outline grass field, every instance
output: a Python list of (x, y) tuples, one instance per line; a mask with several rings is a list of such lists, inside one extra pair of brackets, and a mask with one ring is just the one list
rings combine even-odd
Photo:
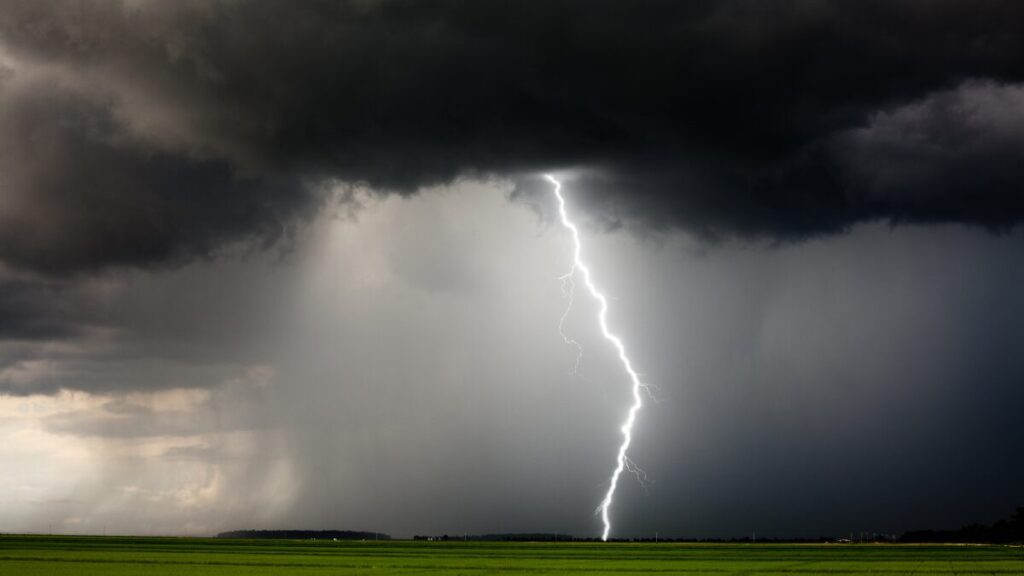
[(179, 538), (78, 537), (46, 536), (0, 536), (0, 575), (180, 575), (283, 575), (432, 574), (436, 575), (525, 574), (748, 574), (912, 574), (917, 575), (1024, 574), (1024, 550), (1018, 547), (906, 545), (791, 545), (538, 543), (388, 542), (345, 542)]

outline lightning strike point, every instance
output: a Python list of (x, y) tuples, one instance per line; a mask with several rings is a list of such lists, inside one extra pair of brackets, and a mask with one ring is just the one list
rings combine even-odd
[[(590, 270), (582, 258), (582, 247), (578, 228), (569, 218), (564, 197), (561, 193), (561, 183), (551, 175), (544, 176), (554, 187), (554, 194), (557, 200), (561, 225), (570, 232), (573, 240), (573, 266), (569, 273), (562, 277), (564, 287), (569, 280), (569, 307), (572, 305), (573, 276), (579, 272), (588, 291), (599, 304), (598, 322), (603, 336), (617, 350), (619, 359), (630, 380), (633, 401), (628, 410), (625, 421), (620, 428), (623, 438), (617, 453), (616, 466), (610, 477), (608, 490), (597, 508), (603, 523), (602, 541), (607, 541), (612, 529), (610, 511), (622, 472), (629, 470), (643, 483), (646, 476), (626, 455), (632, 441), (632, 431), (639, 411), (642, 406), (641, 391), (650, 391), (634, 369), (621, 339), (609, 329), (607, 321), (608, 301), (606, 297), (593, 282)], [(566, 336), (563, 331), (562, 335), (567, 344), (575, 345), (580, 353), (579, 343)], [(561, 333), (568, 310), (560, 319), (559, 328)], [(578, 369), (579, 355), (576, 360)]]

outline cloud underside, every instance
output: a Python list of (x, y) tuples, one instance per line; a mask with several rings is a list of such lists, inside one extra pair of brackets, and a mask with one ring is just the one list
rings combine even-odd
[(963, 222), (1003, 231), (1024, 216), (1019, 186), (1024, 135), (1024, 44), (1017, 26), (1024, 8), (1014, 3), (820, 2), (547, 2), (540, 4), (485, 2), (126, 2), (13, 1), (0, 8), (0, 259), (18, 268), (61, 274), (118, 265), (145, 266), (207, 256), (234, 242), (271, 243), (288, 235), (324, 202), (324, 189), (345, 182), (385, 192), (409, 193), (463, 176), (512, 179), (524, 197), (540, 188), (528, 175), (550, 170), (571, 171), (588, 206), (599, 217), (644, 228), (684, 228), (708, 237), (798, 238), (844, 230), (858, 221)]

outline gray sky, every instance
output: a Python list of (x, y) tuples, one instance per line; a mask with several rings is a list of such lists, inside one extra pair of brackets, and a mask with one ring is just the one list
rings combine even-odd
[(566, 304), (558, 279), (571, 265), (571, 243), (556, 221), (544, 170), (559, 174), (584, 235), (584, 254), (611, 303), (610, 319), (654, 393), (641, 412), (630, 457), (648, 472), (647, 488), (625, 476), (612, 512), (616, 536), (840, 535), (863, 530), (885, 532), (997, 520), (1022, 502), (1021, 344), (1024, 340), (1020, 152), (1024, 137), (1024, 65), (1013, 5), (893, 2), (620, 4), (561, 2), (535, 4), (362, 2), (298, 3), (12, 2), (0, 9), (0, 436), (0, 530), (198, 534), (243, 528), (372, 529), (395, 534), (555, 531), (597, 536), (601, 524), (593, 513), (607, 486), (629, 393), (627, 378), (597, 329), (595, 304), (580, 293), (565, 328), (585, 349), (580, 373), (557, 325)]

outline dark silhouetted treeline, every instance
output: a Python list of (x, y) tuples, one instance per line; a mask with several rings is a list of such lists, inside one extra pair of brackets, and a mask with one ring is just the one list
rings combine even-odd
[(218, 533), (217, 538), (279, 539), (348, 540), (390, 540), (391, 536), (381, 533), (355, 531), (333, 530), (240, 530)]
[[(465, 534), (455, 535), (415, 535), (413, 539), (419, 541), (495, 541), (518, 542), (601, 542), (601, 538), (593, 537), (579, 537), (566, 534), (546, 533), (503, 533), (499, 534), (469, 535)], [(823, 536), (816, 538), (758, 538), (754, 540), (750, 537), (723, 539), (717, 538), (673, 538), (659, 537), (613, 538), (608, 542), (655, 543), (803, 543), (825, 543), (846, 542), (850, 541)]]
[(503, 533), (501, 534), (465, 535), (451, 535), (445, 534), (437, 536), (416, 535), (412, 538), (415, 540), (442, 541), (498, 541), (521, 542), (577, 541), (581, 539), (566, 534), (546, 533)]
[[(898, 538), (900, 543), (963, 543), (1024, 544), (1024, 506), (1018, 508), (1009, 518), (998, 521), (991, 525), (973, 524), (964, 526), (957, 530), (928, 530), (908, 531)], [(219, 533), (218, 538), (306, 539), (321, 540), (391, 540), (390, 536), (382, 533), (334, 530), (242, 530)], [(751, 537), (724, 539), (690, 538), (648, 538), (616, 539), (612, 541), (623, 542), (775, 543), (829, 543), (890, 542), (897, 540), (893, 534), (860, 534), (846, 538), (821, 537), (817, 538), (755, 538)], [(574, 542), (591, 542), (599, 540), (592, 537), (576, 537), (568, 534), (548, 533), (499, 533), (476, 535), (415, 535), (413, 540), (442, 541)]]
[(931, 530), (909, 531), (902, 536), (900, 541), (906, 543), (984, 543), (1001, 544), (1024, 543), (1024, 507), (1018, 507), (1014, 513), (1007, 519), (998, 521), (991, 525), (972, 524), (964, 526), (957, 530)]
[(551, 533), (511, 533), (509, 534), (486, 534), (469, 538), (484, 541), (517, 541), (521, 542), (526, 541), (569, 541), (574, 539), (572, 535)]

